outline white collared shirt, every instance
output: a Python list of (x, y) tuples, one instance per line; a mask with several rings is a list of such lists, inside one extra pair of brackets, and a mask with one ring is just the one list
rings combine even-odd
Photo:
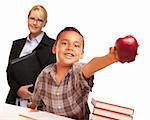
[(41, 41), (43, 36), (44, 36), (44, 32), (40, 33), (37, 37), (30, 39), (29, 36), (28, 36), (25, 44), (21, 52), (19, 57), (21, 57), (29, 54), (32, 53), (32, 52), (38, 45)]

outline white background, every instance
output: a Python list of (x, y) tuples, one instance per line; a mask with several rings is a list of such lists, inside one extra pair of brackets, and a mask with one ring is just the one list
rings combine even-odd
[(4, 103), (7, 94), (9, 89), (6, 78), (6, 71), (7, 63), (12, 41), (19, 38), (26, 37), (28, 33), (27, 22), (27, 16), (29, 11), (33, 5), (40, 4), (46, 8), (48, 12), (48, 23), (44, 30), (45, 30), (50, 37), (55, 38), (58, 32), (62, 29), (67, 26), (73, 26), (79, 29), (85, 38), (85, 55), (82, 61), (85, 62), (89, 61), (92, 57), (105, 55), (107, 53), (110, 46), (113, 46), (117, 38), (127, 36), (125, 35), (131, 34), (135, 36), (139, 44), (138, 53), (139, 54), (134, 62), (128, 63), (123, 64), (119, 63), (114, 64), (100, 71), (95, 74), (95, 84), (92, 92), (89, 97), (90, 110), (94, 106), (90, 105), (91, 97), (94, 97), (104, 101), (106, 101), (133, 108), (135, 109), (134, 120), (149, 120), (150, 104), (150, 77), (148, 72), (150, 71), (150, 8), (147, 0), (91, 0), (46, 0), (24, 0), (26, 1), (18, 0), (6, 0), (0, 3), (0, 37), (1, 41), (0, 46), (0, 97), (0, 103)]

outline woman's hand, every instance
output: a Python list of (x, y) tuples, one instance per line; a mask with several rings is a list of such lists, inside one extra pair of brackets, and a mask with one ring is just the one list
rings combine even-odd
[(29, 99), (32, 95), (33, 94), (29, 91), (28, 90), (29, 88), (33, 86), (33, 84), (28, 85), (22, 86), (21, 86), (17, 92), (17, 94), (22, 100), (25, 99)]

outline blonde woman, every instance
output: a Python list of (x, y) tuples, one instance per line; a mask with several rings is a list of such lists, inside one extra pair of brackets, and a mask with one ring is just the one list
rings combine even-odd
[[(55, 55), (53, 54), (51, 49), (55, 40), (51, 38), (48, 37), (45, 32), (42, 31), (42, 30), (45, 26), (47, 22), (47, 13), (46, 9), (42, 6), (40, 5), (36, 5), (29, 11), (28, 18), (28, 24), (29, 34), (27, 37), (23, 38), (13, 41), (12, 47), (10, 52), (8, 65), (7, 70), (7, 78), (10, 89), (6, 101), (6, 103), (12, 104), (20, 106), (26, 106), (28, 102), (28, 100), (32, 95), (33, 90), (35, 81), (38, 74), (44, 67), (51, 63), (55, 62)], [(36, 52), (35, 55), (37, 59), (33, 62), (37, 62), (38, 63), (40, 67), (38, 71), (36, 69), (35, 72), (37, 73), (34, 73), (34, 68), (31, 69), (33, 69), (32, 72), (34, 79), (27, 80), (26, 78), (22, 78), (21, 80), (18, 80), (15, 75), (19, 73), (15, 73), (12, 68), (11, 61), (12, 61), (17, 58), (21, 58), (28, 55), (33, 53), (34, 51)], [(20, 70), (24, 70), (24, 67), (27, 67), (25, 64), (21, 65), (22, 69)], [(28, 71), (23, 71), (23, 74), (27, 72)], [(31, 68), (27, 68), (30, 70)], [(23, 76), (21, 75), (20, 75), (21, 77)], [(31, 73), (26, 73), (29, 74)]]

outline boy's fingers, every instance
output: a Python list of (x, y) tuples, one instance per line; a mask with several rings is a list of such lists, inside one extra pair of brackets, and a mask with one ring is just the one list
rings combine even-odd
[(109, 49), (111, 54), (112, 53), (116, 50), (115, 49), (114, 47), (110, 47)]

